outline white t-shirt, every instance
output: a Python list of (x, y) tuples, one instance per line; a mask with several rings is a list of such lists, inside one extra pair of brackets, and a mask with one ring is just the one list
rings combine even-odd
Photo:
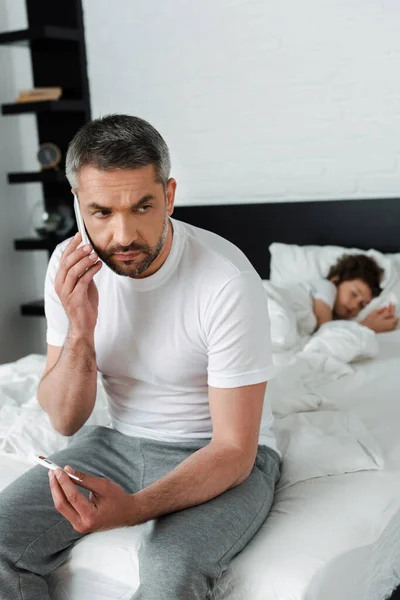
[(321, 279), (317, 279), (307, 283), (308, 288), (312, 297), (323, 301), (333, 310), (335, 303), (337, 295), (337, 287), (334, 283), (327, 279)]
[[(107, 395), (112, 426), (124, 434), (163, 441), (180, 442), (190, 439), (211, 439), (212, 431), (208, 397), (208, 385), (219, 388), (231, 388), (264, 382), (271, 378), (273, 371), (267, 301), (260, 278), (244, 254), (230, 242), (208, 231), (171, 219), (173, 230), (172, 247), (166, 260), (159, 270), (147, 278), (137, 279), (118, 275), (105, 265), (94, 277), (99, 294), (99, 312), (95, 332), (95, 347), (98, 370), (101, 374)], [(68, 244), (69, 238), (57, 246), (49, 262), (45, 286), (45, 309), (47, 320), (47, 341), (49, 345), (62, 346), (67, 336), (69, 321), (54, 288), (54, 280), (62, 252)], [(267, 393), (259, 442), (277, 450), (271, 427), (273, 419)]]

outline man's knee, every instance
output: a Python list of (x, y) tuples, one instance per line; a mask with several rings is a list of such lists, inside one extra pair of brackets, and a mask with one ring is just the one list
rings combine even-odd
[(140, 600), (169, 600), (173, 598), (177, 600), (191, 598), (191, 600), (207, 598), (206, 594), (213, 586), (220, 574), (220, 569), (218, 561), (214, 561), (205, 547), (196, 543), (196, 536), (194, 534), (189, 536), (181, 536), (166, 540), (164, 536), (156, 536), (143, 543), (139, 555), (140, 591), (134, 598)]
[(167, 544), (159, 545), (155, 543), (143, 546), (139, 554), (140, 581), (143, 590), (147, 592), (142, 598), (153, 598), (149, 595), (150, 589), (153, 594), (157, 591), (160, 600), (188, 598), (188, 591), (192, 593), (191, 598), (196, 599), (198, 591), (208, 590), (219, 576), (219, 565), (211, 561), (205, 552), (196, 551), (195, 545), (180, 543), (173, 543), (171, 541)]
[(39, 539), (45, 532), (50, 530), (64, 519), (55, 509), (49, 488), (47, 470), (39, 466), (26, 472), (0, 493), (0, 556), (7, 556), (17, 562), (26, 550), (35, 546), (34, 541)]
[(24, 527), (30, 515), (23, 514), (20, 510), (18, 502), (18, 494), (12, 492), (11, 486), (0, 493), (0, 561), (10, 561), (15, 563), (19, 557), (19, 546), (18, 541), (21, 532), (23, 535)]

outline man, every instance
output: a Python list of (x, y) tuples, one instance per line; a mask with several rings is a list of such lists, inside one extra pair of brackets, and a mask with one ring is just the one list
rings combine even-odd
[(66, 449), (50, 457), (83, 479), (77, 486), (63, 471), (49, 472), (37, 465), (0, 493), (0, 562), (1, 600), (47, 600), (49, 596), (44, 576), (64, 562), (69, 547), (88, 533), (155, 520), (155, 526), (142, 544), (139, 556), (140, 585), (133, 598), (137, 600), (206, 600), (234, 556), (244, 548), (268, 516), (279, 471), (280, 456), (269, 427), (272, 419), (269, 405), (264, 407), (265, 426), (259, 436), (266, 383), (272, 372), (267, 305), (259, 277), (241, 250), (216, 235), (170, 218), (173, 212), (176, 183), (170, 176), (169, 150), (159, 133), (148, 123), (132, 116), (111, 115), (84, 125), (71, 142), (66, 159), (67, 176), (78, 199), (91, 245), (81, 248), (79, 234), (57, 246), (49, 263), (45, 286), (45, 305), (47, 321), (48, 362), (38, 390), (38, 400), (56, 430), (69, 437), (83, 428), (95, 405), (97, 372), (101, 372), (108, 397), (112, 427), (85, 427)]

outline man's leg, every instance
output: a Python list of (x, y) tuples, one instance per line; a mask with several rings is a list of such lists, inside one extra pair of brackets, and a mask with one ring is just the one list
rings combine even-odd
[[(68, 548), (83, 535), (74, 530), (72, 526), (54, 507), (53, 500), (50, 492), (47, 469), (40, 466), (36, 466), (17, 479), (0, 494), (0, 600), (49, 600), (48, 589), (44, 577), (65, 561)], [(97, 476), (107, 477), (122, 486), (127, 492), (132, 493), (139, 489), (143, 468), (138, 442), (113, 430), (102, 427), (91, 427), (84, 430), (68, 448), (51, 456), (51, 459), (62, 467), (68, 464), (81, 471)], [(80, 487), (80, 490), (88, 496), (89, 492)]]
[[(253, 537), (265, 520), (272, 505), (275, 485), (279, 475), (279, 457), (274, 451), (263, 446), (259, 446), (256, 462), (250, 475), (242, 484), (201, 505), (167, 515), (155, 521), (150, 534), (144, 540), (139, 555), (140, 585), (132, 600), (205, 600), (213, 597), (212, 593), (219, 578), (228, 567), (232, 558), (242, 550)], [(149, 464), (149, 453), (142, 449), (144, 454), (147, 473)]]

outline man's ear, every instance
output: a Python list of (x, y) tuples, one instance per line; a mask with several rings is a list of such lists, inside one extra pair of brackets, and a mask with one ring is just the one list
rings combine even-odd
[(170, 178), (167, 183), (166, 188), (166, 196), (168, 215), (170, 216), (172, 215), (174, 211), (174, 207), (175, 195), (177, 184), (176, 180), (172, 178)]

